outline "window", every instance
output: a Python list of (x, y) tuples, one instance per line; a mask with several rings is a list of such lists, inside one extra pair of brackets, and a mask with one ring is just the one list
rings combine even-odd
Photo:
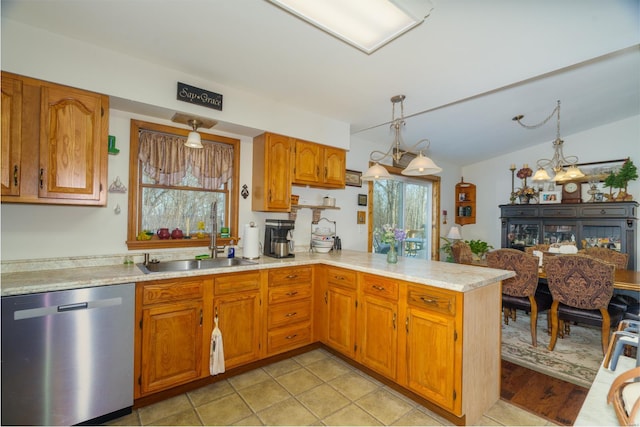
[(399, 255), (429, 259), (439, 259), (439, 200), (440, 178), (432, 176), (422, 177), (406, 177), (400, 174), (401, 169), (385, 166), (395, 178), (391, 180), (375, 181), (370, 183), (369, 192), (373, 207), (369, 223), (371, 240), (368, 246), (376, 253), (387, 253), (389, 245), (381, 242), (378, 237), (379, 232), (385, 224), (394, 225), (399, 228), (407, 229), (407, 239), (399, 249)]
[[(129, 249), (139, 249), (177, 247), (208, 246), (211, 228), (211, 210), (213, 203), (217, 201), (218, 232), (224, 227), (230, 227), (231, 237), (218, 239), (221, 245), (232, 239), (237, 240), (238, 208), (239, 140), (200, 132), (205, 149), (194, 149), (183, 146), (189, 131), (177, 128), (132, 120), (130, 142), (129, 217), (127, 244)], [(157, 232), (160, 228), (180, 229), (186, 238), (178, 239), (158, 239)], [(150, 237), (149, 241), (140, 237), (145, 235)]]

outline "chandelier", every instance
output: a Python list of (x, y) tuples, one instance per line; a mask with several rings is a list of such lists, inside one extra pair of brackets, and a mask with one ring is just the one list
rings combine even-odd
[[(558, 99), (556, 107), (548, 117), (538, 124), (532, 125), (526, 125), (521, 122), (523, 115), (517, 115), (512, 119), (526, 129), (534, 129), (546, 124), (556, 113), (557, 119), (557, 131), (556, 138), (553, 142), (554, 154), (551, 159), (541, 159), (537, 161), (537, 170), (532, 179), (534, 181), (552, 181), (559, 182), (581, 178), (586, 175), (577, 167), (578, 160), (578, 156), (565, 156), (563, 152), (563, 141), (560, 136), (560, 102)], [(553, 179), (547, 171), (547, 167), (554, 174)], [(569, 167), (565, 171), (565, 165)]]
[[(392, 178), (385, 167), (378, 163), (386, 158), (390, 158), (396, 162), (400, 162), (401, 157), (408, 153), (413, 155), (412, 151), (422, 144), (426, 144), (425, 150), (430, 147), (430, 141), (427, 139), (421, 139), (407, 150), (402, 149), (401, 129), (405, 126), (404, 111), (403, 102), (406, 95), (396, 95), (391, 98), (392, 106), (392, 121), (390, 126), (394, 133), (394, 140), (387, 153), (375, 150), (370, 153), (370, 161), (375, 162), (360, 178), (364, 181), (370, 181), (388, 179)], [(416, 156), (401, 173), (408, 176), (416, 176), (436, 174), (442, 171), (430, 158), (424, 156), (421, 149)], [(396, 104), (400, 104), (400, 115), (396, 118)]]

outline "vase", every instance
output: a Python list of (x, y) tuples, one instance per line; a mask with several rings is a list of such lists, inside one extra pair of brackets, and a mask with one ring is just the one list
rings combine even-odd
[(391, 264), (394, 264), (398, 262), (398, 257), (397, 252), (395, 248), (395, 243), (392, 243), (388, 252), (387, 253), (387, 262)]

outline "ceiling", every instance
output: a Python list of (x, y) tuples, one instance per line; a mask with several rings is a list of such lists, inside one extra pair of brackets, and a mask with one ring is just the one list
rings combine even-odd
[[(640, 114), (640, 0), (482, 0), (423, 0), (428, 17), (422, 24), (368, 56), (364, 53), (297, 18), (265, 0), (2, 0), (2, 17), (141, 58), (154, 63), (350, 124), (354, 145), (365, 141), (393, 141), (388, 125), (391, 118), (391, 96), (405, 94), (404, 110), (407, 121), (403, 136), (408, 146), (424, 137), (431, 140), (429, 156), (462, 166), (548, 141), (549, 151), (556, 132), (555, 119), (535, 130), (524, 130), (510, 119), (522, 113), (526, 124), (540, 123), (552, 113), (558, 99), (562, 101), (561, 132), (564, 136)], [(566, 137), (567, 143), (580, 144)]]

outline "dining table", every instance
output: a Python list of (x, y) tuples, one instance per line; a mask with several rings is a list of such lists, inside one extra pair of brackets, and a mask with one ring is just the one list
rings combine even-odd
[[(614, 289), (635, 291), (640, 292), (640, 271), (629, 270), (615, 269), (614, 274)], [(546, 274), (543, 268), (539, 268), (539, 279), (546, 279)]]

